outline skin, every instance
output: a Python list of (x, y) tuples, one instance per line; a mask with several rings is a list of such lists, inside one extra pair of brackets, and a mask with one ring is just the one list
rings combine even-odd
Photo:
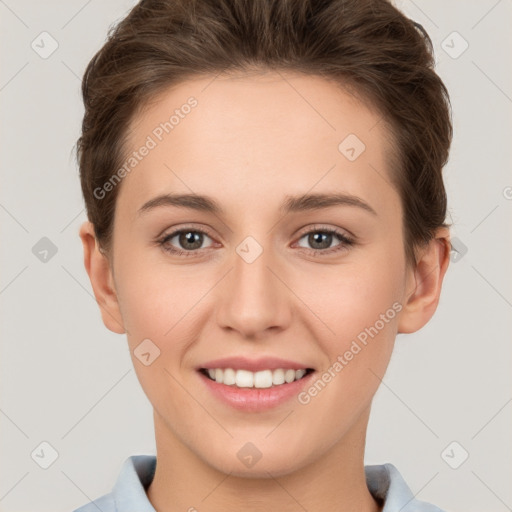
[[(155, 127), (192, 95), (199, 103), (121, 182), (116, 208), (111, 254), (102, 254), (89, 221), (80, 228), (85, 264), (106, 328), (127, 336), (137, 377), (153, 407), (158, 463), (153, 481), (146, 494), (158, 512), (188, 510), (191, 506), (203, 511), (297, 510), (299, 504), (310, 512), (330, 510), (374, 512), (381, 509), (366, 487), (363, 462), (365, 439), (371, 402), (389, 363), (397, 333), (412, 333), (426, 324), (435, 312), (449, 260), (449, 231), (443, 228), (419, 254), (415, 267), (406, 266), (400, 198), (389, 177), (390, 135), (380, 116), (353, 96), (319, 77), (270, 72), (264, 74), (197, 78), (182, 83), (157, 97), (132, 123), (128, 147), (138, 149)], [(195, 370), (198, 364), (229, 355), (273, 356), (302, 361), (322, 374), (365, 328), (373, 325), (396, 302), (403, 307), (307, 406), (294, 399), (274, 409), (258, 413), (236, 411), (212, 397)], [(284, 215), (278, 209), (285, 196), (335, 191), (356, 195), (374, 208), (376, 215), (354, 206), (341, 205)], [(168, 205), (137, 214), (143, 203), (164, 192), (205, 194), (215, 199), (225, 211), (222, 216)], [(182, 227), (208, 230), (194, 256), (172, 255), (154, 241)], [(366, 150), (352, 163), (337, 148), (350, 132), (365, 143)], [(147, 337), (160, 348), (160, 356), (147, 367), (134, 356), (134, 349)], [(354, 238), (355, 244), (346, 246), (335, 236), (323, 246), (306, 235), (330, 227)], [(249, 265), (235, 250), (250, 235), (262, 246), (263, 253)], [(249, 441), (263, 454), (254, 467), (244, 467), (236, 454)], [(166, 246), (192, 251), (175, 237)], [(322, 256), (323, 247), (343, 249)]]

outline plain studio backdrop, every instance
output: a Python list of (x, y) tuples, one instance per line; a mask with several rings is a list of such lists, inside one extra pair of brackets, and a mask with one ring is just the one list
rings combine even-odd
[[(1, 66), (0, 70), (1, 134), (0, 245), (1, 369), (0, 426), (1, 430), (0, 511), (67, 512), (111, 490), (123, 462), (130, 454), (155, 453), (152, 410), (136, 378), (128, 352), (126, 337), (109, 332), (103, 325), (85, 269), (78, 230), (85, 217), (74, 151), (83, 113), (80, 93), (81, 77), (88, 61), (104, 42), (109, 26), (124, 16), (135, 2), (126, 0), (46, 0), (0, 0)], [(445, 170), (450, 217), (453, 222), (454, 250), (437, 313), (426, 327), (412, 335), (399, 335), (389, 369), (374, 399), (367, 440), (366, 464), (394, 463), (418, 498), (454, 512), (512, 511), (512, 392), (511, 388), (512, 234), (511, 116), (512, 104), (511, 30), (512, 4), (511, 0), (401, 0), (396, 5), (427, 30), (435, 46), (437, 70), (449, 89), (454, 113), (454, 138), (450, 160)]]

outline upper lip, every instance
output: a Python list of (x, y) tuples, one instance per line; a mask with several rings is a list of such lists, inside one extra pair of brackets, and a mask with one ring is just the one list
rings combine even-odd
[(202, 369), (231, 368), (235, 370), (242, 369), (248, 370), (253, 372), (265, 370), (286, 369), (307, 369), (311, 367), (299, 362), (272, 357), (263, 357), (256, 359), (252, 359), (242, 356), (238, 356), (236, 357), (227, 357), (209, 361), (198, 366), (197, 369)]

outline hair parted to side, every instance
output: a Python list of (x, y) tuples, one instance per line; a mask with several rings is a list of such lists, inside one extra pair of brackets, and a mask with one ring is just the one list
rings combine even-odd
[(121, 183), (99, 200), (93, 192), (102, 187), (122, 165), (128, 126), (136, 113), (157, 95), (173, 85), (198, 76), (255, 71), (292, 71), (319, 76), (337, 83), (375, 109), (390, 128), (393, 141), (395, 165), (389, 171), (402, 202), (405, 253), (408, 264), (415, 264), (415, 249), (431, 240), (437, 228), (446, 226), (447, 201), (442, 172), (448, 158), (452, 135), (451, 109), (448, 91), (435, 71), (432, 43), (423, 28), (406, 17), (387, 0), (152, 0), (142, 0), (110, 31), (106, 42), (88, 64), (83, 78), (82, 89), (85, 111), (77, 151), (81, 182), (88, 218), (94, 224), (96, 237), (101, 248), (110, 252), (116, 199)]

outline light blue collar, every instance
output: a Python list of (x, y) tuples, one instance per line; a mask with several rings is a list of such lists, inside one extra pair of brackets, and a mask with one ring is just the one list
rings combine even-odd
[[(154, 476), (156, 465), (156, 455), (134, 455), (126, 459), (111, 494), (112, 501), (115, 506), (115, 512), (156, 512), (147, 497), (146, 492)], [(395, 466), (389, 463), (381, 465), (371, 465), (365, 466), (365, 471), (368, 489), (375, 498), (383, 503), (382, 512), (444, 512), (436, 506), (415, 499), (411, 491)], [(87, 506), (77, 512), (89, 512)], [(110, 501), (108, 494), (102, 498)]]

